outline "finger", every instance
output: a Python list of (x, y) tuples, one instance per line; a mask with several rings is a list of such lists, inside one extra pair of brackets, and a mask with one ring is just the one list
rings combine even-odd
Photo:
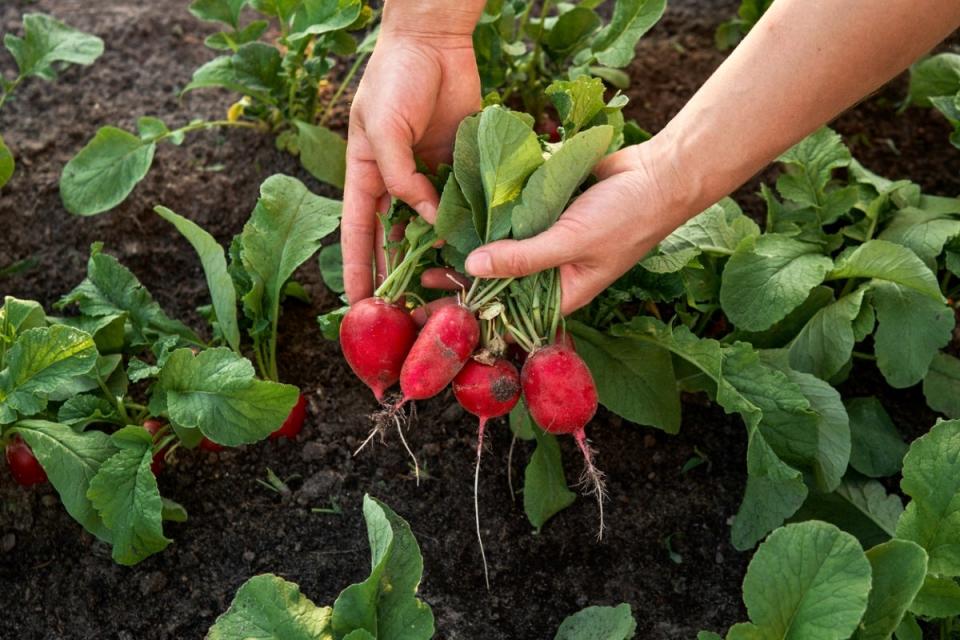
[(419, 326), (423, 326), (432, 314), (441, 307), (458, 304), (457, 297), (445, 297), (430, 302), (423, 306), (416, 308), (410, 315)]
[(433, 186), (424, 174), (418, 173), (412, 148), (414, 143), (409, 127), (400, 125), (387, 125), (378, 130), (378, 134), (371, 142), (376, 159), (386, 190), (393, 196), (407, 203), (431, 224), (435, 222), (439, 198)]
[[(375, 286), (379, 287), (386, 277), (386, 255), (383, 246), (378, 242), (374, 250), (374, 257), (376, 269), (375, 276)], [(375, 225), (375, 233), (374, 238), (378, 240), (384, 237), (384, 233), (383, 224), (378, 216)]]
[(469, 274), (476, 277), (497, 277), (501, 278), (525, 276), (570, 262), (576, 259), (581, 253), (583, 238), (579, 238), (577, 229), (580, 225), (572, 219), (561, 218), (558, 222), (542, 233), (529, 239), (519, 241), (513, 240), (501, 240), (482, 247), (472, 252), (466, 260), (466, 268)]
[(603, 180), (617, 174), (637, 168), (639, 164), (639, 147), (635, 145), (620, 150), (602, 159), (594, 168), (593, 173), (599, 180)]
[(377, 244), (376, 231), (376, 213), (379, 200), (386, 191), (376, 163), (363, 157), (368, 149), (367, 140), (361, 128), (355, 128), (349, 136), (341, 231), (341, 240), (343, 255), (345, 289), (349, 302), (354, 303), (373, 294), (373, 282), (374, 248)]
[(470, 279), (452, 269), (436, 267), (426, 269), (421, 276), (421, 284), (424, 288), (440, 290), (459, 291), (464, 290), (470, 287), (472, 283)]

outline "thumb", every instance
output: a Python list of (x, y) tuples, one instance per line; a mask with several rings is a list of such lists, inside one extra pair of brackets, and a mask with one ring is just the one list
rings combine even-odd
[(386, 189), (394, 197), (406, 202), (431, 224), (435, 222), (439, 199), (435, 189), (426, 176), (418, 172), (412, 148), (413, 142), (408, 134), (404, 134), (401, 127), (394, 126), (385, 128), (370, 138), (377, 164)]
[(529, 239), (521, 240), (500, 240), (479, 248), (469, 255), (466, 262), (466, 271), (476, 277), (521, 277), (574, 261), (579, 254), (579, 247), (575, 232), (563, 218), (546, 231)]

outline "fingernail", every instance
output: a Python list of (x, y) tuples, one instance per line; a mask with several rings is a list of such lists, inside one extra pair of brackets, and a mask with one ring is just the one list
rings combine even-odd
[(414, 207), (418, 214), (432, 224), (435, 221), (437, 212), (437, 207), (429, 202), (422, 202)]
[(480, 277), (489, 274), (492, 270), (492, 263), (491, 256), (486, 252), (475, 252), (469, 255), (466, 261), (466, 269), (471, 275)]

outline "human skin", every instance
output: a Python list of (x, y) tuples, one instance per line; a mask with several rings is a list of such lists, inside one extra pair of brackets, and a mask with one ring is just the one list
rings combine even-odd
[[(741, 185), (781, 153), (900, 72), (960, 25), (960, 1), (944, 0), (777, 0), (749, 34), (666, 127), (646, 143), (620, 150), (604, 159), (594, 171), (599, 181), (576, 200), (549, 230), (525, 241), (502, 240), (477, 249), (467, 258), (467, 272), (476, 277), (519, 277), (556, 266), (561, 270), (562, 310), (566, 314), (588, 303), (681, 224)], [(348, 145), (348, 169), (344, 208), (344, 248), (347, 294), (352, 302), (371, 293), (375, 230), (374, 201), (357, 198), (355, 181), (361, 174)], [(401, 91), (384, 80), (391, 62), (374, 69), (368, 91), (376, 89), (378, 102), (388, 106), (418, 92), (405, 83)], [(414, 191), (405, 185), (384, 190), (414, 205), (429, 222), (435, 214), (437, 195), (428, 184)], [(437, 117), (430, 142), (451, 144), (457, 125)], [(459, 58), (460, 72), (451, 71), (462, 83), (474, 86), (475, 63)], [(420, 37), (462, 37), (465, 12), (459, 10), (451, 32)], [(410, 106), (393, 106), (410, 120), (447, 109), (428, 109), (417, 114)], [(393, 170), (392, 156), (374, 152), (378, 165)], [(352, 117), (368, 118), (369, 106), (355, 104)], [(433, 158), (448, 157), (451, 149), (428, 146)], [(390, 0), (396, 11), (413, 11), (406, 0)], [(388, 40), (382, 51), (403, 50), (403, 44)]]

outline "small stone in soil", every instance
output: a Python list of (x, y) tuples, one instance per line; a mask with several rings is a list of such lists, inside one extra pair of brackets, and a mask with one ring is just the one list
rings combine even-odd
[(244, 561), (249, 563), (254, 561), (256, 557), (255, 552), (248, 550), (243, 553), (242, 557)]
[(301, 458), (306, 462), (320, 461), (325, 457), (329, 449), (326, 445), (316, 441), (309, 441), (303, 447), (301, 453)]
[(41, 503), (46, 507), (52, 507), (57, 505), (59, 501), (56, 495), (50, 494), (45, 494), (41, 499)]

